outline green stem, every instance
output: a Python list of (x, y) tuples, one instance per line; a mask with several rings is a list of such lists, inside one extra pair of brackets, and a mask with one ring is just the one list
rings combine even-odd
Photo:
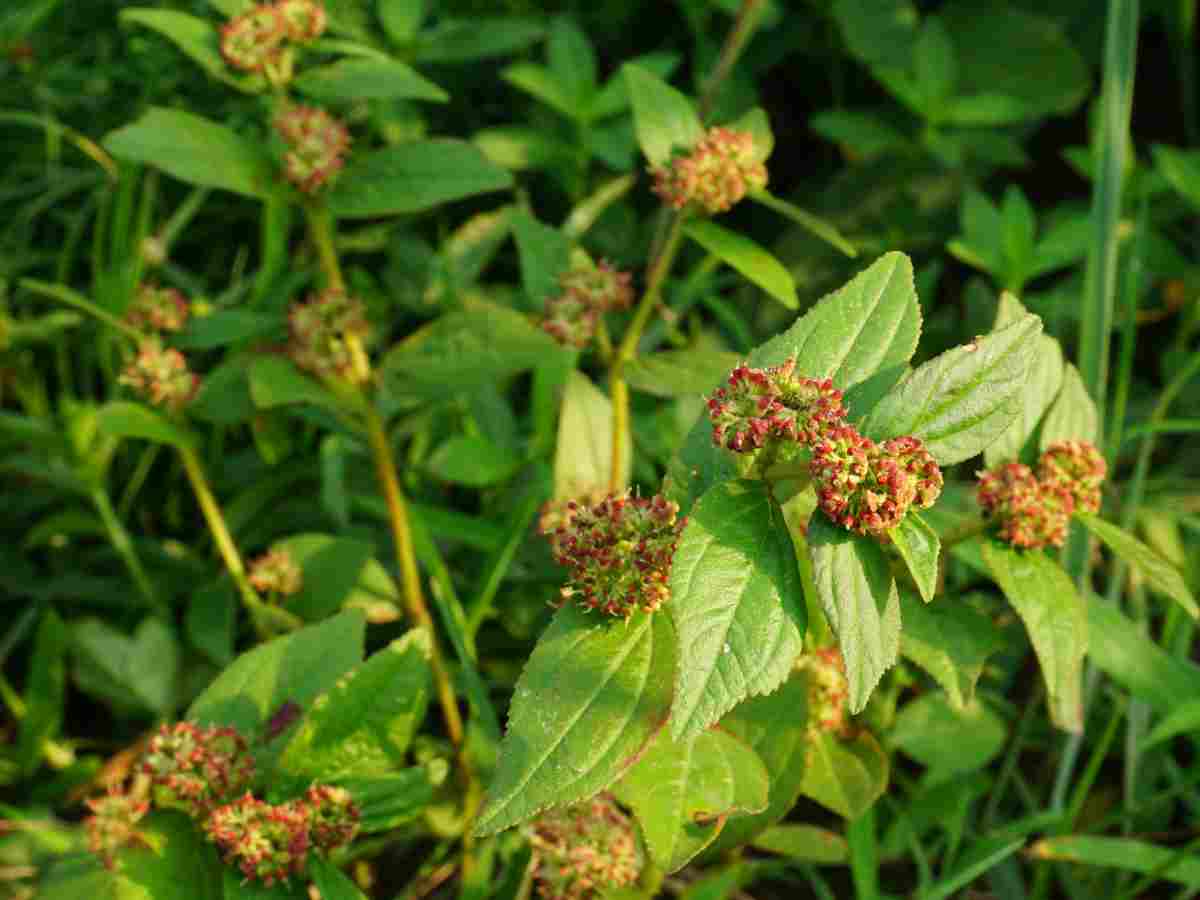
[(18, 285), (32, 293), (47, 297), (76, 308), (92, 316), (140, 343), (146, 340), (148, 336), (64, 285), (56, 285), (27, 278), (19, 280)]
[(169, 608), (157, 594), (137, 554), (130, 536), (116, 512), (107, 491), (102, 487), (95, 487), (91, 493), (91, 499), (109, 536), (111, 545), (121, 557), (140, 592), (150, 607), (163, 615), (169, 615)]
[(757, 27), (762, 13), (766, 5), (765, 0), (743, 0), (734, 25), (727, 38), (715, 68), (705, 84), (699, 104), (699, 115), (702, 121), (707, 118), (721, 84), (728, 76)]
[(345, 291), (345, 283), (334, 243), (334, 231), (332, 219), (326, 207), (318, 204), (305, 205), (311, 239), (316, 250), (321, 268), (325, 275), (330, 289), (338, 291)]

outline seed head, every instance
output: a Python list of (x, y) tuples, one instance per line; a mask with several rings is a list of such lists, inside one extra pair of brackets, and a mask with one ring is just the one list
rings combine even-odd
[(1065, 543), (1070, 517), (1074, 510), (1074, 501), (1070, 491), (1056, 482), (1040, 480), (1027, 465), (1016, 463), (1009, 463), (978, 475), (977, 499), (986, 516), (998, 524), (1001, 539), (1018, 548), (1040, 548), (1048, 545), (1060, 547)]
[(286, 549), (273, 549), (251, 563), (248, 576), (249, 583), (258, 591), (265, 594), (277, 594), (286, 598), (296, 593), (302, 588), (302, 571)]
[(119, 377), (118, 382), (129, 387), (136, 393), (154, 405), (163, 407), (173, 412), (177, 412), (184, 408), (194, 397), (199, 388), (199, 377), (189, 370), (186, 358), (176, 349), (164, 347), (156, 336), (142, 342), (135, 357), (129, 362)]
[(359, 300), (339, 291), (327, 290), (292, 306), (289, 312), (290, 354), (297, 365), (322, 377), (351, 377), (356, 370), (355, 358), (348, 337), (364, 343), (369, 336), (370, 328), (363, 305)]
[(835, 522), (852, 531), (882, 537), (899, 524), (905, 513), (917, 498), (919, 477), (905, 468), (909, 457), (896, 455), (857, 432), (853, 427), (843, 425), (831, 430), (814, 446), (810, 469), (820, 508)]
[(724, 213), (742, 199), (750, 189), (763, 189), (767, 182), (767, 171), (764, 163), (755, 159), (754, 143), (752, 134), (715, 126), (698, 142), (689, 154), (675, 157), (669, 165), (653, 168), (651, 172), (655, 179), (653, 189), (671, 208), (682, 209), (693, 202), (710, 214)]
[(311, 838), (315, 847), (326, 852), (348, 844), (357, 835), (361, 814), (350, 793), (344, 788), (326, 785), (312, 785), (303, 799), (310, 811), (309, 816)]
[(216, 806), (225, 802), (246, 788), (254, 777), (254, 764), (244, 739), (233, 728), (221, 727), (202, 728), (190, 722), (178, 722), (171, 725), (163, 725), (152, 739), (140, 762), (140, 770), (150, 777), (156, 804), (181, 809), (195, 818), (201, 818)]
[(825, 647), (800, 657), (796, 666), (807, 673), (809, 719), (810, 727), (818, 731), (835, 733), (842, 736), (847, 730), (846, 708), (848, 699), (848, 685), (842, 653), (837, 647)]
[(1099, 450), (1089, 442), (1077, 440), (1063, 440), (1055, 443), (1048, 447), (1040, 457), (1038, 470), (1039, 480), (1056, 485), (1070, 494), (1074, 502), (1076, 511), (1092, 513), (1098, 513), (1101, 505), (1101, 488), (1107, 473), (1107, 465)]
[(303, 800), (274, 805), (268, 804), (247, 793), (241, 797), (212, 811), (203, 824), (204, 831), (219, 848), (226, 863), (235, 866), (248, 880), (260, 880), (267, 886), (302, 873), (311, 841), (310, 834), (311, 808)]
[(311, 43), (323, 34), (327, 25), (327, 17), (324, 5), (316, 0), (281, 0), (275, 5), (284, 21), (287, 37), (294, 42), (304, 44)]
[(584, 607), (627, 618), (638, 610), (654, 612), (669, 598), (669, 578), (675, 550), (685, 520), (677, 519), (678, 505), (657, 494), (650, 499), (633, 496), (627, 493), (609, 496), (592, 506), (569, 501), (557, 527), (547, 533), (556, 561), (569, 569), (569, 585), (562, 590), (563, 601), (575, 599)]
[(262, 73), (278, 65), (283, 51), (288, 29), (286, 21), (278, 8), (267, 3), (254, 7), (228, 21), (221, 29), (220, 50), (226, 61), (233, 67), (247, 72)]
[(902, 470), (915, 480), (916, 493), (913, 504), (922, 509), (931, 507), (941, 493), (944, 481), (939, 466), (920, 439), (910, 436), (904, 436), (886, 440), (882, 446), (884, 454), (895, 460)]
[(562, 290), (560, 294), (547, 300), (543, 329), (562, 344), (581, 348), (586, 346), (594, 335), (601, 315), (611, 310), (628, 308), (633, 303), (632, 277), (630, 273), (618, 271), (606, 260), (597, 264), (574, 268), (564, 273), (560, 279)]
[(165, 288), (151, 282), (140, 285), (136, 294), (126, 311), (125, 318), (128, 323), (136, 328), (164, 332), (177, 332), (182, 330), (186, 324), (189, 314), (189, 305), (182, 293), (174, 288)]
[(149, 810), (149, 801), (138, 799), (112, 785), (106, 794), (84, 800), (85, 804), (92, 813), (84, 821), (90, 851), (100, 857), (105, 867), (111, 870), (116, 869), (116, 852), (122, 848), (137, 845), (146, 846), (144, 835), (135, 827)]
[(632, 884), (640, 874), (644, 861), (633, 823), (617, 806), (608, 794), (601, 794), (589, 801), (544, 813), (533, 823), (530, 839), (534, 852), (535, 879), (539, 895), (547, 900), (592, 900), (601, 896), (606, 890)]
[(345, 123), (320, 108), (288, 103), (275, 117), (274, 126), (287, 147), (284, 156), (284, 169), (287, 179), (301, 191), (312, 194), (331, 182), (342, 168), (351, 143), (349, 131)]

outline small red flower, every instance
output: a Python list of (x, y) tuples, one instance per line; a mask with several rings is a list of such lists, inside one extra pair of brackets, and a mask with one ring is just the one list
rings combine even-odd
[(151, 740), (140, 762), (140, 770), (151, 778), (154, 800), (158, 805), (179, 808), (197, 818), (244, 790), (254, 777), (254, 764), (245, 740), (233, 728), (219, 727), (202, 728), (190, 722), (178, 722), (171, 725), (163, 725)]
[(142, 342), (135, 357), (129, 362), (119, 377), (118, 382), (129, 387), (153, 405), (162, 406), (174, 412), (180, 411), (192, 400), (199, 389), (199, 377), (189, 370), (186, 358), (176, 349), (164, 347), (155, 336)]
[(273, 549), (252, 562), (249, 568), (248, 579), (251, 585), (261, 593), (286, 597), (293, 595), (302, 588), (302, 571), (289, 553), (283, 549)]
[(319, 294), (311, 295), (305, 302), (293, 304), (289, 312), (289, 326), (290, 334), (289, 353), (298, 366), (323, 377), (351, 377), (356, 371), (355, 357), (348, 338), (354, 338), (361, 343), (369, 337), (370, 328), (365, 309), (361, 301), (340, 291), (327, 290)]
[(1064, 440), (1052, 444), (1041, 455), (1038, 468), (1038, 479), (1057, 486), (1071, 495), (1077, 511), (1092, 513), (1099, 512), (1101, 504), (1101, 489), (1107, 473), (1107, 465), (1104, 458), (1097, 448), (1089, 442), (1078, 440)]
[(352, 140), (346, 124), (321, 108), (289, 103), (275, 116), (274, 125), (287, 148), (284, 154), (284, 169), (287, 179), (301, 191), (312, 194), (329, 184), (343, 167)]
[(530, 839), (534, 852), (534, 875), (539, 895), (547, 900), (592, 900), (601, 896), (606, 890), (630, 885), (637, 879), (644, 864), (644, 859), (633, 822), (615, 803), (609, 794), (601, 794), (588, 801), (546, 812), (533, 822)]
[(1013, 546), (1024, 548), (1038, 548), (1046, 546), (1062, 546), (1066, 538), (1070, 517), (1075, 507), (1071, 492), (1055, 482), (1040, 480), (1027, 465), (1017, 463), (1008, 463), (991, 471), (978, 473), (977, 499), (986, 516), (998, 524), (1000, 538)]
[(89, 850), (100, 858), (106, 868), (115, 870), (117, 862), (116, 854), (121, 848), (140, 845), (146, 846), (145, 836), (135, 827), (150, 809), (148, 801), (138, 799), (114, 786), (109, 788), (108, 793), (100, 796), (86, 799), (85, 804), (92, 814), (84, 820)]
[(189, 314), (189, 305), (182, 293), (176, 289), (161, 287), (154, 283), (146, 283), (141, 285), (125, 313), (125, 318), (128, 323), (136, 328), (164, 332), (179, 332), (185, 327)]
[(756, 158), (753, 136), (749, 133), (720, 127), (710, 129), (689, 154), (675, 157), (669, 165), (653, 168), (651, 172), (655, 179), (653, 189), (671, 208), (680, 209), (694, 203), (710, 214), (725, 212), (742, 199), (749, 190), (765, 188), (767, 181), (767, 171), (764, 163)]
[(259, 5), (228, 21), (221, 29), (220, 50), (226, 61), (235, 68), (250, 72), (260, 73), (277, 64), (288, 32), (287, 23), (277, 7), (269, 5)]

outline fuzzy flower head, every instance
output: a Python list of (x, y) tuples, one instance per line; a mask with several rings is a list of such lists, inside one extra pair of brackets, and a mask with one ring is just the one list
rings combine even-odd
[(344, 788), (326, 785), (312, 785), (304, 796), (304, 801), (309, 809), (310, 834), (315, 847), (324, 851), (329, 851), (350, 843), (358, 833), (361, 814), (350, 793)]
[(115, 787), (110, 787), (107, 794), (86, 799), (85, 804), (92, 813), (84, 821), (89, 850), (100, 858), (106, 868), (112, 870), (116, 868), (116, 852), (125, 847), (146, 844), (144, 837), (136, 826), (149, 810), (149, 801), (137, 799)]
[(117, 380), (154, 405), (161, 406), (173, 412), (179, 412), (192, 400), (199, 388), (199, 377), (189, 370), (186, 358), (176, 349), (163, 347), (158, 338), (151, 338), (141, 343), (137, 352)]
[(1070, 494), (1077, 512), (1098, 513), (1101, 505), (1101, 488), (1107, 473), (1107, 465), (1099, 450), (1089, 442), (1077, 440), (1065, 440), (1054, 443), (1045, 450), (1039, 460), (1038, 474), (1041, 481), (1054, 485)]
[(977, 499), (986, 516), (998, 524), (1000, 538), (1013, 546), (1021, 548), (1040, 548), (1048, 545), (1061, 547), (1066, 539), (1070, 517), (1074, 510), (1074, 500), (1069, 490), (1051, 481), (1040, 480), (1028, 466), (1018, 463), (1008, 463), (993, 470), (979, 473)]
[(315, 40), (323, 34), (327, 25), (327, 17), (324, 5), (316, 0), (281, 0), (275, 6), (283, 20), (288, 39), (296, 43), (307, 44)]
[(813, 729), (843, 735), (847, 729), (846, 709), (848, 698), (848, 685), (842, 653), (837, 647), (826, 647), (814, 651), (801, 657), (796, 666), (807, 674), (809, 723)]
[(359, 367), (352, 344), (365, 342), (369, 335), (370, 329), (364, 306), (358, 299), (336, 290), (327, 290), (292, 306), (289, 312), (290, 354), (297, 365), (320, 376), (327, 377), (353, 377)]
[(564, 601), (575, 599), (587, 609), (598, 609), (611, 615), (627, 618), (638, 610), (654, 612), (669, 598), (669, 577), (677, 542), (685, 520), (677, 519), (678, 505), (658, 495), (648, 499), (625, 494), (608, 496), (593, 506), (569, 502), (561, 524), (548, 535), (556, 561), (569, 569), (571, 582), (561, 591)]
[(841, 426), (831, 430), (814, 446), (810, 469), (820, 508), (835, 522), (852, 531), (881, 537), (899, 524), (905, 513), (918, 497), (918, 478), (908, 472), (901, 458), (891, 455), (888, 450), (860, 434), (852, 426)]
[(670, 206), (678, 210), (694, 203), (710, 214), (722, 213), (730, 209), (746, 195), (749, 190), (766, 188), (767, 171), (764, 163), (756, 156), (753, 137), (750, 133), (715, 126), (698, 142), (689, 154), (675, 157), (669, 164), (651, 170), (655, 180), (652, 190)]
[(605, 260), (594, 265), (580, 266), (567, 271), (560, 278), (562, 293), (546, 300), (545, 318), (541, 327), (561, 344), (583, 348), (589, 343), (594, 335), (601, 315), (611, 310), (629, 308), (633, 301), (632, 277), (630, 273), (618, 271)]
[(241, 797), (212, 811), (203, 824), (204, 831), (219, 848), (226, 863), (236, 867), (247, 880), (261, 880), (266, 887), (302, 873), (310, 845), (310, 808), (302, 800), (275, 805), (266, 803), (247, 793)]
[(258, 592), (270, 595), (275, 594), (285, 597), (292, 596), (302, 588), (302, 571), (288, 551), (281, 549), (273, 549), (251, 563), (248, 575), (249, 582)]
[(288, 32), (287, 23), (279, 9), (263, 3), (229, 20), (221, 29), (220, 50), (227, 63), (233, 67), (247, 72), (262, 73), (279, 68)]
[(190, 722), (179, 722), (172, 725), (163, 725), (152, 739), (140, 762), (141, 771), (150, 776), (155, 801), (158, 805), (182, 809), (194, 817), (200, 817), (246, 788), (254, 776), (254, 764), (244, 739), (233, 728), (221, 727), (201, 728)]
[(591, 800), (561, 809), (549, 810), (533, 822), (530, 840), (534, 851), (535, 879), (539, 895), (547, 900), (591, 900), (600, 896), (608, 889), (631, 885), (640, 874), (644, 861), (633, 823), (616, 805), (608, 794), (601, 794)]
[(599, 311), (578, 294), (569, 291), (547, 299), (544, 317), (541, 328), (560, 344), (582, 349), (590, 343), (595, 334), (599, 320)]
[(939, 466), (920, 439), (910, 436), (903, 436), (885, 441), (882, 446), (883, 453), (894, 460), (915, 482), (915, 496), (912, 504), (922, 510), (932, 506), (942, 491), (944, 480)]
[(779, 366), (762, 369), (739, 365), (731, 373), (726, 386), (717, 389), (707, 402), (708, 415), (713, 425), (713, 443), (736, 453), (751, 453), (762, 448), (771, 440), (797, 443), (808, 446), (815, 444), (830, 430), (840, 425), (846, 415), (842, 402), (842, 392), (834, 388), (830, 380), (819, 380), (795, 375), (795, 358), (790, 358)]
[(131, 325), (136, 328), (162, 332), (177, 332), (182, 330), (186, 324), (189, 313), (189, 305), (182, 293), (176, 289), (161, 287), (153, 282), (140, 285), (136, 294), (126, 311), (125, 320)]
[(344, 165), (345, 157), (351, 145), (350, 134), (346, 124), (321, 108), (289, 103), (275, 117), (274, 126), (286, 146), (283, 163), (286, 178), (302, 192), (313, 194), (331, 182)]

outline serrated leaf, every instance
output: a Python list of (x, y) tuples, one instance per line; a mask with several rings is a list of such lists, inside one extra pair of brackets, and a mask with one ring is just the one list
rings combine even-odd
[(995, 540), (983, 542), (983, 557), (1001, 589), (1024, 623), (1037, 657), (1047, 689), (1052, 720), (1063, 730), (1079, 732), (1083, 726), (1082, 689), (1082, 665), (1088, 642), (1087, 611), (1071, 580), (1059, 565), (1042, 552), (1017, 550)]
[(1107, 546), (1114, 554), (1123, 559), (1144, 578), (1150, 588), (1174, 600), (1193, 618), (1200, 618), (1200, 609), (1181, 572), (1165, 559), (1133, 535), (1093, 514), (1077, 512), (1074, 517)]
[(535, 816), (540, 810), (584, 800), (609, 786), (634, 763), (669, 716), (676, 655), (674, 630), (664, 613), (636, 613), (626, 622), (568, 605), (561, 608), (535, 648), (515, 688), (497, 770), (488, 790), (488, 799), (476, 822), (477, 835), (497, 832)]
[(122, 401), (115, 401), (104, 405), (98, 410), (97, 423), (102, 431), (115, 437), (141, 439), (183, 448), (193, 448), (196, 444), (196, 437), (186, 426), (176, 423), (163, 414), (137, 403)]
[[(554, 465), (554, 498), (558, 500), (577, 499), (597, 490), (607, 492), (611, 481), (613, 420), (611, 402), (585, 375), (573, 369), (568, 376), (563, 395)], [(622, 442), (624, 451), (617, 483), (622, 487), (628, 484), (632, 465), (632, 443), (627, 433)]]
[(992, 622), (956, 597), (945, 597), (933, 604), (924, 604), (911, 592), (902, 590), (900, 594), (903, 624), (900, 645), (901, 655), (925, 670), (943, 687), (951, 704), (960, 708), (970, 702), (988, 657), (999, 648), (1000, 640)]
[(772, 692), (786, 679), (800, 648), (807, 617), (794, 552), (781, 511), (762, 482), (730, 481), (715, 486), (693, 507), (677, 547), (671, 574), (670, 612), (678, 632), (681, 658), (688, 662), (677, 669), (676, 694), (671, 715), (671, 733), (676, 740), (700, 733), (745, 698)]
[(727, 264), (789, 309), (797, 309), (799, 304), (792, 275), (778, 259), (750, 238), (707, 220), (695, 220), (684, 226), (684, 233), (707, 251)]
[(853, 739), (843, 740), (828, 732), (818, 732), (813, 735), (808, 766), (802, 788), (803, 794), (848, 820), (857, 818), (867, 811), (882, 794), (887, 786), (889, 773), (889, 759), (870, 732), (861, 731)]
[(307, 69), (291, 82), (299, 92), (322, 102), (343, 102), (369, 100), (423, 100), (442, 103), (449, 101), (449, 94), (409, 66), (396, 60), (362, 57), (343, 59), (330, 64)]
[(1056, 441), (1071, 439), (1083, 440), (1095, 444), (1098, 438), (1099, 418), (1095, 404), (1089, 394), (1078, 370), (1073, 364), (1067, 363), (1064, 370), (1062, 384), (1057, 397), (1047, 413), (1040, 432), (1039, 445), (1042, 451)]
[(383, 774), (403, 767), (408, 745), (422, 721), (429, 698), (431, 641), (427, 631), (417, 628), (378, 651), (314, 701), (280, 755), (277, 765), (279, 773), (299, 779), (327, 779), (339, 775), (361, 776)]
[(669, 163), (675, 150), (689, 151), (703, 136), (703, 128), (690, 99), (648, 70), (634, 63), (626, 63), (621, 70), (633, 110), (635, 127), (638, 143), (651, 166), (661, 166)]
[(741, 740), (720, 730), (711, 730), (678, 742), (662, 731), (637, 762), (612, 789), (618, 800), (632, 808), (639, 821), (651, 858), (668, 873), (683, 867), (712, 842), (729, 816), (760, 812), (767, 807), (769, 774), (762, 760)]
[(925, 603), (932, 600), (936, 590), (939, 569), (938, 560), (940, 548), (940, 540), (936, 531), (924, 521), (915, 510), (910, 510), (895, 529), (888, 533), (913, 578)]
[(849, 693), (849, 704), (852, 714), (861, 711), (886, 670), (895, 664), (898, 656), (901, 625), (898, 591), (883, 551), (875, 540), (848, 531), (834, 524), (818, 510), (810, 518), (807, 538), (813, 567), (814, 584), (826, 618), (838, 641), (845, 662)]
[(864, 422), (861, 430), (876, 441), (907, 434), (920, 438), (941, 466), (963, 461), (981, 452), (1002, 434), (1020, 414), (1022, 392), (1041, 330), (1040, 318), (1030, 315), (968, 344), (945, 352), (914, 370), (885, 395)]
[(952, 706), (943, 693), (929, 693), (921, 696), (904, 705), (897, 715), (889, 736), (890, 743), (930, 769), (925, 778), (930, 782), (944, 781), (956, 775), (980, 769), (1002, 751), (1007, 735), (1007, 726), (1002, 718), (978, 699), (960, 709)]

